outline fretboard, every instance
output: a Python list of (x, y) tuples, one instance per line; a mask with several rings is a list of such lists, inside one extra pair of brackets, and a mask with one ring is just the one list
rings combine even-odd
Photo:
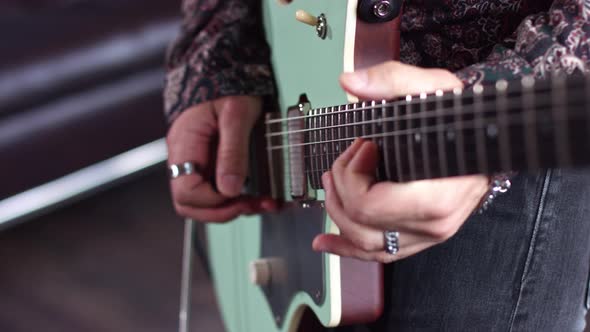
[(561, 77), (550, 80), (536, 81), (530, 78), (511, 82), (500, 81), (494, 86), (478, 86), (464, 91), (440, 92), (409, 97), (392, 101), (376, 101), (313, 109), (305, 119), (304, 154), (307, 175), (313, 187), (321, 188), (321, 174), (330, 168), (336, 158), (359, 136), (374, 141), (379, 149), (380, 159), (376, 174), (377, 180), (406, 181), (480, 173), (489, 174), (502, 171), (523, 170), (531, 171), (551, 167), (570, 167), (590, 164), (590, 79), (583, 77)]

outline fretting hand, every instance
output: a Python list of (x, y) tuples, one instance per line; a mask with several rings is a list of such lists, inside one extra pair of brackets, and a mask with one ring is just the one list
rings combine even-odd
[[(481, 175), (427, 180), (404, 183), (383, 182), (375, 183), (374, 173), (378, 160), (377, 146), (373, 142), (358, 139), (334, 163), (331, 171), (325, 173), (322, 178), (326, 194), (326, 208), (331, 218), (339, 227), (341, 235), (321, 234), (313, 240), (313, 249), (365, 260), (387, 263), (410, 256), (448, 239), (453, 236), (478, 205), (488, 188), (488, 177)], [(460, 80), (449, 71), (438, 69), (424, 69), (391, 61), (366, 70), (341, 75), (341, 84), (346, 91), (363, 99), (380, 100), (424, 92), (432, 92), (438, 89), (447, 90), (463, 86)], [(385, 252), (384, 233), (387, 229), (399, 232), (399, 252), (394, 255)]]

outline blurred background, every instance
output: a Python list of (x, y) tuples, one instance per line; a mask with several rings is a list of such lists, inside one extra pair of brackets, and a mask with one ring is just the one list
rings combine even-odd
[[(179, 305), (183, 223), (171, 208), (164, 162), (166, 155), (163, 138), (166, 131), (162, 110), (163, 59), (166, 47), (176, 35), (179, 24), (180, 0), (1, 0), (0, 5), (0, 184), (0, 331), (176, 331)], [(222, 327), (209, 280), (199, 262), (195, 262), (192, 311), (195, 331), (221, 331)]]
[[(41, 331), (176, 331), (178, 324), (183, 223), (171, 208), (164, 162), (166, 155), (163, 138), (166, 132), (162, 111), (163, 58), (167, 46), (175, 37), (179, 24), (180, 0), (1, 0), (0, 8), (0, 332)], [(198, 259), (194, 265), (192, 300), (192, 331), (223, 331), (210, 282)]]

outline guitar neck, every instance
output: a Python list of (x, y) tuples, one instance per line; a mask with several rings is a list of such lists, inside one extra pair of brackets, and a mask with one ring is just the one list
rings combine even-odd
[(321, 188), (321, 174), (330, 168), (335, 159), (359, 136), (373, 141), (379, 146), (380, 160), (376, 173), (377, 180), (408, 181), (442, 177), (516, 170), (534, 170), (553, 167), (569, 167), (590, 164), (590, 118), (589, 113), (590, 79), (582, 77), (556, 77), (551, 80), (536, 81), (531, 78), (510, 82), (500, 81), (494, 86), (478, 86), (464, 91), (440, 92), (407, 97), (401, 100), (365, 102), (311, 110), (305, 121), (304, 152), (307, 174), (313, 187)]

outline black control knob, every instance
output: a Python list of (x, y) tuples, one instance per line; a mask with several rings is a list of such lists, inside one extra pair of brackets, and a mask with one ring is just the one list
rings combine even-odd
[(403, 0), (359, 0), (357, 8), (357, 14), (360, 19), (368, 23), (382, 23), (390, 21), (398, 17), (401, 11), (402, 4)]

